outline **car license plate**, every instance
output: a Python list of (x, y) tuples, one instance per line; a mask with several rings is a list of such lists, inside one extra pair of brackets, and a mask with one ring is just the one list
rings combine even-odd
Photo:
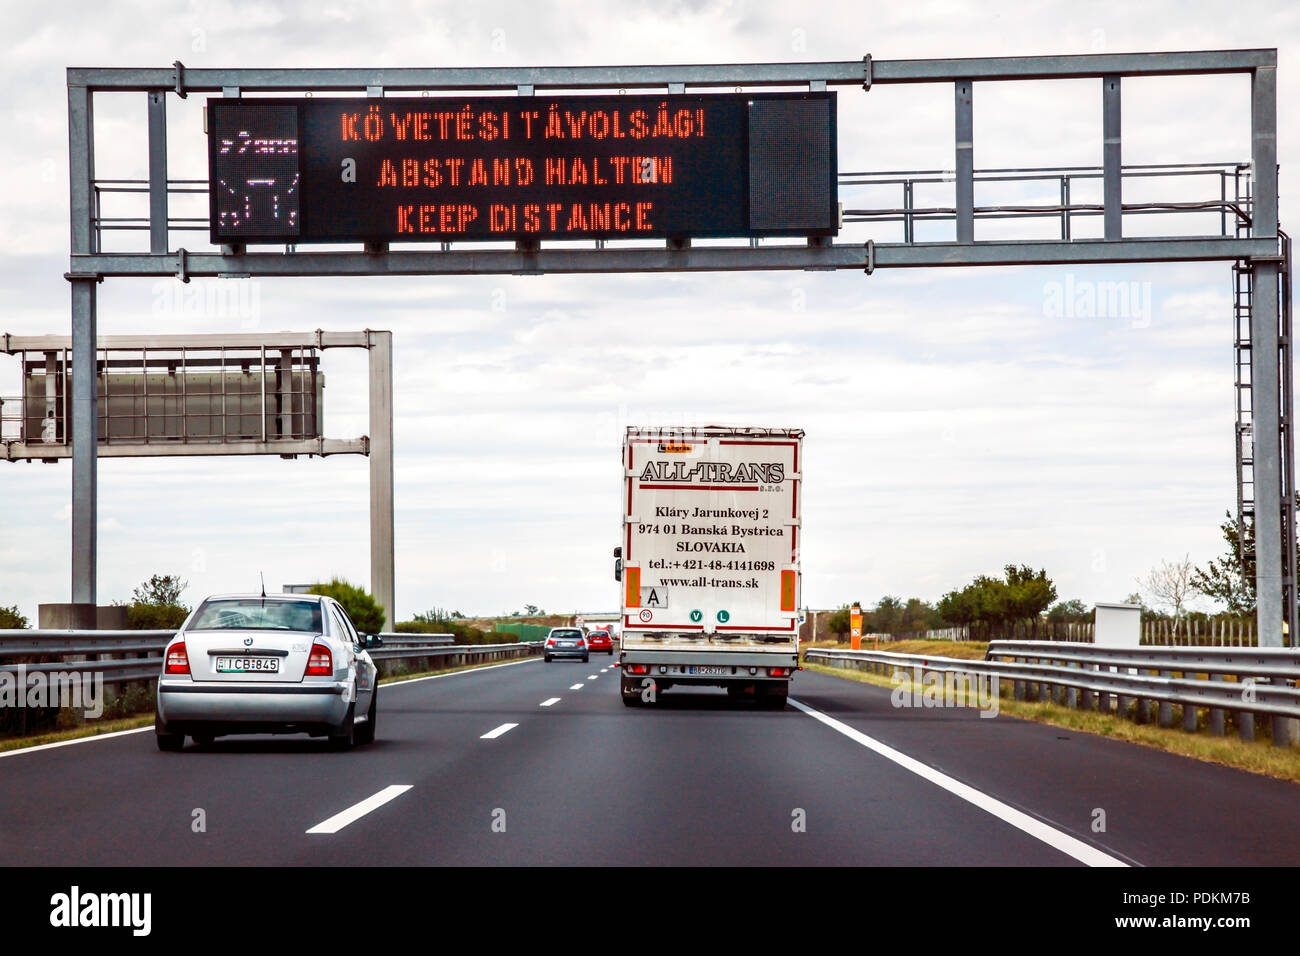
[(731, 668), (726, 666), (718, 666), (703, 665), (699, 666), (691, 666), (690, 673), (694, 675), (709, 676), (729, 676), (731, 673)]
[(221, 673), (279, 673), (279, 659), (272, 657), (217, 657), (216, 662), (216, 672)]

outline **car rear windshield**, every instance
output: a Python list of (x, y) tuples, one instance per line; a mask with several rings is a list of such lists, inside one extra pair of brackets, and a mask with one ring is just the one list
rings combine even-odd
[(270, 600), (251, 598), (210, 600), (203, 603), (189, 626), (190, 630), (248, 629), (296, 631), (322, 633), (321, 608), (319, 602)]
[(582, 637), (581, 632), (576, 630), (557, 630), (552, 633), (552, 637), (557, 638), (572, 639)]

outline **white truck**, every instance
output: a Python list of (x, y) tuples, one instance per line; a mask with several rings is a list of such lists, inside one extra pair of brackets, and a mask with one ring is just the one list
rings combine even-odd
[(627, 427), (624, 444), (621, 545), (615, 550), (615, 577), (622, 582), (621, 692), (625, 706), (656, 702), (660, 693), (675, 685), (724, 686), (732, 696), (753, 697), (762, 705), (783, 708), (798, 661), (803, 430), (790, 428), (709, 427), (685, 428)]

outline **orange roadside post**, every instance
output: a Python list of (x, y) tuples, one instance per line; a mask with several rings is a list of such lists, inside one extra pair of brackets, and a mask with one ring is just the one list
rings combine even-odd
[(851, 649), (855, 650), (859, 650), (861, 646), (862, 622), (862, 615), (860, 605), (854, 604), (851, 609)]

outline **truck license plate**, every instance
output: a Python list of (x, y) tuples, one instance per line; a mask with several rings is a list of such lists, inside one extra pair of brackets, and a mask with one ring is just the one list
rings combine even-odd
[(725, 666), (699, 665), (690, 667), (690, 673), (694, 675), (707, 676), (730, 676), (732, 668)]

